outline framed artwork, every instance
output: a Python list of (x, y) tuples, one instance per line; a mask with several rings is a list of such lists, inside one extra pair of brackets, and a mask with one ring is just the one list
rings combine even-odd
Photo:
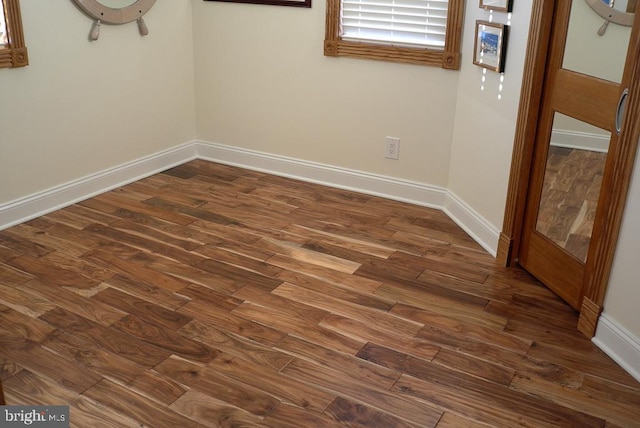
[(475, 42), (473, 61), (474, 64), (500, 73), (504, 72), (504, 68), (506, 56), (506, 50), (509, 27), (507, 25), (483, 21), (476, 21)]
[(206, 1), (217, 1), (237, 3), (259, 4), (270, 5), (287, 6), (300, 7), (311, 8), (311, 0), (203, 0)]
[(481, 8), (483, 8), (487, 10), (491, 10), (503, 12), (511, 12), (512, 10), (513, 0), (479, 0), (479, 4)]

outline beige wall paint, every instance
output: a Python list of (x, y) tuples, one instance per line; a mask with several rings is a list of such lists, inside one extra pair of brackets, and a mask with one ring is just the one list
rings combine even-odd
[(604, 310), (607, 315), (626, 329), (640, 342), (640, 284), (638, 268), (638, 256), (640, 252), (640, 224), (638, 220), (638, 213), (640, 213), (640, 162), (640, 157), (638, 155), (626, 207), (609, 285), (604, 305)]
[[(512, 15), (504, 77), (502, 83), (499, 74), (491, 71), (483, 73), (483, 69), (472, 64), (476, 20), (489, 20), (490, 14), (472, 2), (468, 3), (465, 16), (465, 36), (463, 42), (463, 64), (456, 94), (457, 98), (448, 188), (473, 208), (497, 229), (501, 230), (503, 217), (520, 93), (531, 9), (531, 3), (516, 1)], [(507, 13), (494, 13), (493, 22), (507, 24)]]
[(31, 65), (25, 68), (0, 70), (0, 91), (2, 103), (0, 118), (0, 204), (38, 192), (52, 187), (194, 139), (195, 135), (191, 3), (187, 1), (158, 1), (145, 18), (152, 34), (144, 38), (140, 37), (135, 23), (118, 26), (102, 26), (100, 39), (92, 44), (88, 40), (91, 20), (80, 12), (70, 0), (50, 1), (21, 1), (21, 7)]
[[(458, 76), (458, 72), (429, 67), (344, 58), (323, 57), (323, 47), (326, 1), (314, 0), (312, 9), (196, 1), (193, 2), (196, 69), (198, 139), (249, 149), (439, 186), (446, 186)], [(384, 142), (387, 135), (401, 138), (400, 161), (384, 159)]]

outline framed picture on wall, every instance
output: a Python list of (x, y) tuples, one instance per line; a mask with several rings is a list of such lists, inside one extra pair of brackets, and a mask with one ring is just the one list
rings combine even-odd
[(486, 21), (476, 21), (475, 42), (473, 63), (477, 65), (500, 73), (504, 72), (504, 68), (506, 56), (506, 49), (509, 26), (502, 24), (494, 23)]
[(259, 4), (270, 5), (287, 6), (311, 8), (311, 0), (203, 0), (206, 1), (216, 1), (238, 3)]
[(513, 0), (480, 0), (480, 7), (487, 10), (491, 10), (503, 12), (511, 12), (512, 8)]

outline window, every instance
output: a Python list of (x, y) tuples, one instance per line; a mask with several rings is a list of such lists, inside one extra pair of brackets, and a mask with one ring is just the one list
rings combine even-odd
[(28, 65), (28, 58), (27, 51), (24, 40), (19, 3), (19, 0), (0, 0), (0, 68), (22, 67)]
[(464, 9), (464, 0), (327, 0), (326, 30), (324, 52), (326, 56), (343, 56), (436, 66), (448, 69), (459, 69)]
[(4, 47), (8, 44), (8, 40), (6, 27), (6, 23), (4, 15), (4, 8), (0, 8), (0, 47)]

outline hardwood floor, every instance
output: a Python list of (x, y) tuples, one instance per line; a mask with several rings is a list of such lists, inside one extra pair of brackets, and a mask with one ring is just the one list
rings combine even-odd
[(0, 232), (0, 376), (8, 404), (70, 404), (72, 427), (242, 427), (257, 426), (288, 427), (625, 427), (640, 426), (640, 385), (576, 330), (577, 313), (522, 270), (501, 267), (440, 211), (201, 161), (195, 161)]

